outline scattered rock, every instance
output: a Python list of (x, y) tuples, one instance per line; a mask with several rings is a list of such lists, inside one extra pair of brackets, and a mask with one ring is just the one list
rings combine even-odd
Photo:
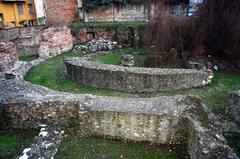
[(27, 148), (23, 150), (23, 152), (22, 156), (19, 157), (19, 159), (53, 159), (56, 154), (58, 150), (57, 148), (61, 142), (63, 138), (63, 134), (62, 134), (60, 129), (49, 126), (47, 127), (41, 127), (41, 129), (39, 135), (34, 138), (34, 142), (30, 148)]
[(187, 68), (194, 69), (202, 69), (219, 70), (227, 70), (232, 67), (231, 66), (228, 62), (223, 59), (222, 59), (215, 57), (208, 55), (210, 56), (204, 57), (198, 57), (192, 58), (189, 60), (188, 60), (187, 64)]
[(187, 67), (191, 69), (195, 69), (199, 70), (202, 69), (206, 69), (206, 66), (202, 63), (194, 61), (188, 61), (187, 66)]
[(92, 40), (88, 42), (84, 45), (76, 45), (73, 50), (76, 52), (79, 51), (88, 52), (86, 53), (90, 52), (105, 51), (112, 50), (118, 48), (118, 43), (110, 40), (101, 39), (97, 40), (96, 39), (92, 39)]

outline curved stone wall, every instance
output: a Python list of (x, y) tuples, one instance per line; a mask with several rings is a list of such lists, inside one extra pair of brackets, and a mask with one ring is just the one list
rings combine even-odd
[[(11, 128), (20, 129), (37, 128), (39, 125), (46, 124), (68, 129), (68, 128), (77, 127), (82, 131), (86, 131), (86, 134), (100, 136), (109, 136), (114, 138), (127, 139), (138, 141), (148, 141), (156, 143), (172, 144), (186, 141), (190, 159), (220, 159), (224, 158), (239, 159), (230, 147), (226, 143), (221, 130), (219, 130), (219, 123), (216, 118), (206, 107), (200, 100), (194, 97), (184, 96), (164, 96), (153, 98), (123, 98), (96, 96), (84, 94), (74, 94), (55, 91), (20, 80), (23, 75), (16, 74), (19, 78), (8, 80), (5, 79), (0, 71), (0, 129)], [(19, 72), (25, 72), (25, 67), (21, 67)], [(45, 134), (49, 137), (45, 129)]]
[(225, 140), (220, 130), (217, 130), (215, 125), (217, 122), (215, 116), (203, 105), (199, 99), (193, 97), (183, 96), (165, 96), (153, 98), (123, 98), (96, 96), (83, 94), (74, 94), (59, 92), (25, 82), (16, 80), (4, 80), (0, 85), (0, 130), (7, 128), (23, 129), (36, 128), (40, 125), (47, 124), (62, 128), (71, 129), (74, 125), (74, 129), (78, 127), (81, 132), (86, 131), (85, 133), (94, 136), (108, 136), (121, 139), (128, 139), (136, 141), (149, 141), (154, 143), (169, 144), (177, 144), (182, 142), (186, 142), (190, 159), (225, 159), (229, 158), (239, 159), (231, 148), (224, 142)]
[(76, 57), (65, 58), (64, 61), (68, 75), (74, 80), (81, 84), (93, 87), (102, 88), (106, 88), (123, 91), (130, 92), (152, 92), (172, 90), (194, 87), (204, 85), (211, 82), (212, 75), (210, 75), (207, 72), (189, 69), (169, 69), (149, 68), (127, 67), (113, 65), (101, 64), (94, 63), (89, 60), (95, 55), (90, 55), (82, 58)]

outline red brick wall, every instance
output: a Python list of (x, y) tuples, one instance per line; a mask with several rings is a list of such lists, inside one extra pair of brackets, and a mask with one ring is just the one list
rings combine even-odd
[(45, 0), (46, 18), (46, 22), (48, 25), (61, 24), (66, 24), (74, 21), (76, 17), (77, 13), (77, 0)]

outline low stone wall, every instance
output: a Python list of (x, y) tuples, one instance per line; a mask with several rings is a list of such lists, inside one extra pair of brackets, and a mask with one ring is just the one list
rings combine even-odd
[[(71, 128), (71, 126), (78, 126), (81, 131), (85, 131), (89, 134), (96, 135), (107, 135), (115, 138), (128, 139), (139, 141), (148, 141), (156, 143), (171, 144), (187, 141), (188, 145), (188, 151), (192, 159), (209, 159), (213, 158), (217, 159), (228, 158), (237, 159), (231, 148), (226, 143), (220, 132), (214, 126), (214, 119), (203, 104), (197, 98), (182, 96), (150, 98), (131, 98), (129, 99), (88, 95), (80, 94), (80, 95), (56, 92), (48, 89), (27, 83), (14, 80), (10, 80), (1, 82), (0, 89), (0, 129), (9, 128), (27, 129), (32, 128), (37, 128), (39, 124), (46, 123), (52, 125), (57, 125), (60, 127)], [(203, 123), (202, 119), (209, 121), (208, 123)], [(210, 129), (208, 125), (212, 125)]]
[[(165, 96), (153, 98), (123, 98), (96, 96), (84, 94), (74, 94), (55, 91), (39, 86), (28, 83), (18, 79), (24, 75), (16, 74), (19, 78), (8, 80), (5, 79), (0, 71), (0, 129), (12, 128), (17, 129), (24, 129), (37, 128), (42, 124), (54, 125), (61, 128), (79, 127), (80, 131), (86, 131), (87, 134), (98, 135), (105, 135), (116, 138), (126, 139), (130, 139), (138, 141), (150, 141), (155, 143), (170, 144), (181, 142), (188, 142), (188, 151), (191, 159), (220, 159), (224, 158), (229, 159), (239, 159), (230, 147), (226, 143), (224, 138), (216, 125), (216, 119), (212, 113), (204, 106), (198, 98), (186, 96)], [(54, 156), (58, 140), (52, 141), (51, 135), (45, 135), (51, 131), (42, 130), (39, 135), (41, 140), (34, 144), (32, 148), (26, 149), (23, 153), (23, 157), (34, 156), (45, 156), (45, 152), (52, 157)], [(43, 154), (35, 153), (37, 149), (39, 144), (43, 147)], [(25, 67), (20, 67), (18, 72), (26, 73), (25, 72)], [(50, 155), (48, 150), (51, 149)]]
[(1, 29), (0, 32), (0, 42), (7, 42), (11, 41), (24, 37), (26, 35), (31, 36), (35, 36), (35, 34), (42, 30), (45, 27), (41, 26), (35, 26), (31, 27), (23, 27), (15, 28)]
[(161, 91), (174, 90), (182, 88), (187, 88), (205, 85), (210, 82), (212, 77), (206, 72), (202, 71), (187, 69), (169, 69), (147, 68), (143, 68), (131, 67), (131, 68), (120, 66), (113, 65), (99, 64), (93, 63), (89, 61), (93, 55), (92, 55), (81, 58), (65, 58), (64, 61), (68, 75), (74, 80), (81, 84), (99, 88), (106, 88), (123, 91), (130, 92), (154, 92)]

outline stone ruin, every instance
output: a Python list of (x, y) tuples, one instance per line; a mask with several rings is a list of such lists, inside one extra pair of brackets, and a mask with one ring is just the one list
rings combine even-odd
[(14, 43), (10, 42), (4, 42), (0, 43), (0, 71), (5, 71), (10, 69), (14, 67), (14, 66), (18, 61), (18, 56), (16, 46)]
[[(68, 129), (73, 123), (88, 134), (92, 134), (100, 136), (109, 136), (114, 138), (129, 139), (136, 141), (148, 141), (161, 144), (175, 144), (183, 141), (187, 143), (187, 151), (191, 159), (240, 159), (228, 145), (223, 135), (221, 124), (215, 116), (198, 98), (189, 96), (164, 96), (152, 98), (129, 98), (107, 97), (84, 94), (75, 94), (56, 91), (40, 86), (35, 85), (24, 81), (24, 77), (28, 70), (44, 61), (46, 59), (39, 59), (29, 62), (18, 62), (16, 49), (12, 43), (0, 44), (0, 56), (2, 60), (0, 62), (0, 70), (6, 72), (0, 72), (0, 129), (40, 129), (40, 133), (35, 139), (31, 147), (25, 149), (19, 158), (54, 158), (58, 147), (62, 141), (64, 132), (63, 129)], [(125, 88), (124, 82), (126, 82), (126, 88), (133, 89), (129, 80), (137, 83), (138, 91), (146, 91), (135, 78), (139, 75), (140, 79), (144, 79), (142, 84), (150, 87), (148, 81), (157, 80), (153, 83), (162, 83), (162, 78), (167, 79), (161, 90), (166, 89), (169, 83), (176, 89), (184, 83), (189, 87), (211, 83), (212, 75), (200, 70), (174, 70), (165, 69), (158, 71), (151, 69), (139, 69), (117, 66), (94, 64), (89, 61), (95, 54), (85, 56), (81, 59), (77, 58), (66, 58), (64, 61), (67, 66), (68, 74), (80, 81), (82, 77), (94, 87), (97, 79), (101, 83), (111, 80), (113, 86), (120, 88)], [(44, 35), (44, 40), (41, 45), (43, 51), (40, 57), (45, 58), (57, 55), (62, 51), (67, 50), (71, 48), (71, 37), (67, 38), (67, 42), (63, 41), (64, 38), (58, 29), (48, 29)], [(235, 121), (239, 123), (239, 119), (240, 95), (239, 91), (231, 94), (227, 112)], [(185, 75), (193, 83), (181, 82)], [(122, 76), (115, 74), (115, 76), (108, 75), (109, 72), (114, 73), (119, 71)], [(116, 83), (109, 78), (116, 77)], [(9, 75), (15, 78), (6, 79)], [(108, 82), (104, 87), (109, 86)], [(49, 48), (44, 51), (44, 47)], [(146, 71), (150, 77), (146, 76)], [(52, 43), (57, 41), (56, 45)], [(156, 74), (160, 72), (160, 76)], [(127, 76), (127, 80), (123, 79)], [(154, 84), (152, 88), (156, 88)], [(46, 38), (50, 35), (49, 39)]]
[[(148, 141), (161, 144), (172, 144), (186, 141), (189, 155), (191, 159), (239, 159), (233, 151), (227, 144), (221, 132), (218, 127), (215, 116), (201, 103), (200, 99), (188, 96), (166, 96), (151, 98), (127, 98), (107, 97), (82, 94), (74, 94), (55, 91), (42, 87), (22, 81), (14, 80), (2, 80), (0, 87), (0, 128), (29, 129), (41, 127), (40, 134), (36, 137), (36, 141), (33, 146), (24, 150), (22, 157), (34, 158), (34, 156), (50, 158), (55, 155), (58, 146), (62, 140), (62, 128), (69, 128), (69, 126), (74, 124), (87, 134), (92, 134), (100, 136), (110, 136), (114, 138), (129, 139), (136, 141)], [(60, 129), (50, 129), (41, 125), (46, 123), (49, 125), (60, 127)]]
[(40, 58), (47, 58), (52, 57), (67, 51), (71, 50), (73, 46), (73, 37), (72, 37), (70, 29), (66, 27), (53, 27), (43, 30), (42, 34), (40, 35), (42, 36), (41, 41), (39, 45), (38, 53)]
[(134, 65), (134, 55), (130, 54), (123, 54), (121, 57), (121, 65), (124, 66), (129, 67), (133, 67)]
[[(153, 92), (175, 90), (183, 88), (187, 88), (201, 86), (211, 83), (213, 76), (212, 72), (207, 72), (204, 70), (182, 69), (170, 69), (150, 68), (128, 67), (113, 65), (95, 63), (91, 62), (92, 58), (99, 54), (90, 54), (82, 57), (69, 57), (64, 59), (66, 71), (71, 78), (81, 84), (93, 87), (100, 88), (106, 88), (128, 92)], [(103, 52), (100, 54), (108, 54), (108, 52)]]
[(101, 39), (95, 40), (97, 39), (91, 39), (93, 40), (89, 41), (83, 45), (76, 45), (73, 50), (76, 52), (79, 51), (83, 51), (83, 53), (87, 53), (101, 51), (106, 51), (115, 49), (120, 47), (122, 47), (118, 45), (118, 43), (111, 40)]

